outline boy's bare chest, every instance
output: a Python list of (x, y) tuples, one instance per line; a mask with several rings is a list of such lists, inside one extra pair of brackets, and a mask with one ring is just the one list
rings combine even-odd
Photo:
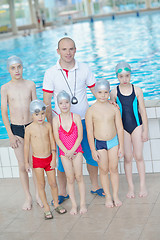
[(102, 109), (104, 110), (100, 109), (98, 111), (94, 113), (94, 118), (95, 120), (100, 122), (109, 121), (114, 119), (114, 111), (112, 111), (109, 109)]
[(38, 130), (34, 129), (36, 130), (32, 133), (32, 139), (33, 139), (39, 142), (45, 140), (47, 140), (49, 136), (49, 134), (48, 129), (44, 127), (45, 128), (37, 129)]
[(25, 87), (21, 87), (19, 88), (13, 87), (8, 89), (8, 99), (11, 101), (20, 101), (24, 102), (22, 101), (27, 100), (31, 98), (31, 90), (27, 87), (23, 86)]

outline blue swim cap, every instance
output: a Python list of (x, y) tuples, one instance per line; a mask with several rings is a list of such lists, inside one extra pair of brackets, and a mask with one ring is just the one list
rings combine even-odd
[(22, 60), (18, 57), (14, 55), (10, 57), (7, 59), (7, 66), (8, 72), (10, 67), (10, 66), (17, 63), (21, 64), (23, 68), (23, 65)]

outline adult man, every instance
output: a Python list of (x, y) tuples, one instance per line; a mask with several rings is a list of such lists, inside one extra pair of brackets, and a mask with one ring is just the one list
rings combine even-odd
[[(75, 60), (76, 47), (74, 42), (71, 38), (65, 37), (58, 42), (58, 47), (57, 52), (60, 56), (60, 60), (58, 60), (56, 65), (47, 70), (44, 77), (43, 88), (43, 99), (46, 105), (49, 105), (46, 112), (48, 121), (51, 123), (52, 121), (52, 114), (51, 103), (52, 95), (54, 95), (55, 106), (55, 110), (58, 114), (60, 112), (58, 107), (56, 98), (58, 93), (64, 89), (71, 97), (72, 101), (71, 108), (71, 112), (79, 114), (81, 116), (83, 128), (83, 135), (82, 146), (87, 164), (87, 168), (89, 173), (92, 185), (92, 189), (91, 193), (97, 194), (103, 197), (103, 189), (100, 189), (98, 183), (98, 166), (97, 162), (92, 159), (92, 157), (87, 139), (87, 135), (85, 125), (85, 114), (89, 106), (88, 104), (86, 90), (87, 85), (93, 94), (94, 94), (95, 79), (93, 74), (85, 63), (80, 63)], [(60, 202), (64, 200), (67, 196), (66, 191), (66, 179), (62, 165), (59, 159), (58, 170), (59, 192), (60, 196), (59, 197)]]
[[(11, 76), (11, 81), (3, 85), (1, 89), (1, 102), (2, 118), (8, 134), (10, 142), (10, 146), (14, 149), (15, 154), (18, 161), (19, 170), (20, 178), (25, 195), (26, 199), (22, 207), (23, 210), (30, 210), (32, 206), (32, 198), (29, 189), (29, 180), (28, 175), (25, 169), (24, 158), (24, 134), (26, 126), (31, 123), (31, 116), (29, 110), (29, 105), (32, 100), (36, 99), (36, 87), (34, 82), (27, 80), (23, 79), (22, 75), (23, 73), (23, 64), (20, 58), (16, 56), (11, 56), (7, 61), (7, 68)], [(39, 197), (38, 192), (36, 187), (36, 199), (38, 204), (42, 207), (44, 207)], [(11, 123), (10, 125), (8, 114), (7, 104), (9, 105), (10, 115), (10, 119)]]

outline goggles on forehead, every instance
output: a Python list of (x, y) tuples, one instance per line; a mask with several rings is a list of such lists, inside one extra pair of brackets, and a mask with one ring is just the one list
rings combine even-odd
[(131, 71), (129, 68), (125, 67), (125, 68), (118, 69), (117, 74), (117, 76), (119, 72), (120, 73), (124, 70), (128, 72), (132, 72)]
[(45, 111), (46, 109), (46, 107), (44, 105), (41, 110), (38, 108), (34, 110), (34, 113), (39, 113), (41, 111)]

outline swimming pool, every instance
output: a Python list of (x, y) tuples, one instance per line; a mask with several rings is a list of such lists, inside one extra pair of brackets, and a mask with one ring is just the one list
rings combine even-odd
[[(159, 23), (160, 19), (160, 13), (158, 12), (142, 14), (139, 16), (141, 17), (131, 16), (116, 17), (115, 20), (109, 19), (98, 20), (92, 23), (88, 22), (83, 22), (70, 25), (62, 26), (58, 28), (29, 36), (25, 38), (21, 37), (0, 42), (0, 86), (10, 80), (10, 76), (6, 69), (6, 59), (12, 55), (17, 55), (22, 58), (24, 65), (24, 78), (26, 79), (33, 80), (36, 84), (38, 99), (43, 99), (42, 86), (43, 78), (45, 70), (55, 64), (58, 58), (56, 50), (58, 40), (66, 34), (75, 40), (77, 48), (76, 60), (88, 63), (95, 74), (96, 79), (103, 77), (107, 78), (111, 84), (111, 89), (116, 86), (118, 82), (114, 73), (115, 65), (121, 60), (125, 60), (130, 63), (133, 71), (132, 76), (132, 82), (143, 89), (145, 99), (149, 100), (156, 99), (160, 99), (160, 27)], [(8, 138), (6, 131), (2, 122), (2, 118), (0, 114), (0, 139)], [(93, 97), (89, 92), (87, 92), (90, 103), (93, 101)]]

